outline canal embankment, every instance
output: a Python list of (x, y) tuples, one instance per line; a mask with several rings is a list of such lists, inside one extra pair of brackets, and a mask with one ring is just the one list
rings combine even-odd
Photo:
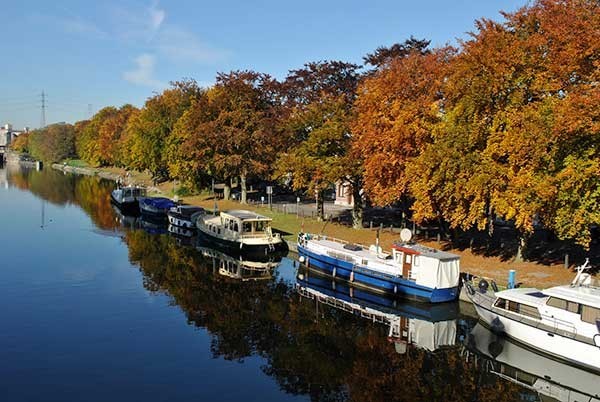
[[(515, 270), (517, 274), (516, 281), (524, 286), (546, 287), (570, 283), (574, 274), (572, 269), (565, 269), (562, 263), (542, 263), (530, 261), (519, 262), (507, 259), (497, 255), (486, 255), (468, 248), (461, 249), (453, 248), (449, 242), (423, 238), (418, 238), (419, 242), (430, 247), (441, 249), (460, 255), (461, 259), (461, 271), (481, 277), (494, 279), (499, 285), (506, 284), (510, 270)], [(259, 204), (247, 204), (242, 207), (272, 217), (273, 226), (288, 243), (290, 250), (295, 251), (295, 239), (298, 232), (321, 233), (325, 235), (342, 239), (354, 243), (367, 245), (374, 244), (377, 234), (377, 228), (354, 229), (336, 222), (329, 221), (321, 222), (306, 215), (294, 214), (283, 208), (272, 208)], [(115, 181), (126, 178), (128, 183), (134, 183), (148, 186), (151, 192), (160, 193), (168, 195), (173, 187), (173, 183), (165, 183), (159, 186), (153, 186), (150, 178), (138, 173), (111, 168), (76, 167), (63, 164), (53, 164), (52, 168), (69, 173), (100, 177), (104, 179)], [(180, 197), (180, 200), (189, 204), (200, 206), (212, 211), (215, 207), (219, 210), (240, 209), (240, 201), (215, 199), (205, 194)], [(384, 249), (389, 249), (394, 242), (399, 240), (398, 232), (392, 229), (385, 229), (379, 233), (380, 243)]]

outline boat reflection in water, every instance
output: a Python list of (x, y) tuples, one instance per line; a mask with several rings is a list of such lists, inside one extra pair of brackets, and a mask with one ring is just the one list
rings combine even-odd
[(600, 376), (580, 368), (575, 367), (539, 354), (507, 338), (494, 333), (480, 323), (478, 323), (467, 338), (467, 349), (486, 358), (485, 366), (489, 372), (507, 380), (534, 391), (541, 400), (554, 400), (564, 402), (600, 402)]
[(183, 227), (169, 224), (167, 230), (170, 236), (176, 239), (178, 245), (186, 247), (194, 247), (196, 240), (196, 236), (195, 230), (188, 228)]
[(132, 230), (140, 228), (139, 218), (139, 214), (125, 214), (116, 204), (110, 204), (115, 214), (115, 220), (118, 224), (118, 226), (124, 229), (128, 229)]
[(213, 264), (213, 270), (218, 270), (219, 275), (239, 281), (250, 281), (263, 280), (272, 278), (273, 272), (282, 260), (282, 255), (274, 255), (267, 259), (261, 261), (254, 258), (240, 254), (233, 256), (219, 250), (215, 249), (213, 243), (199, 242), (196, 248), (203, 256), (211, 259)]
[(296, 289), (301, 296), (364, 318), (373, 322), (380, 323), (389, 327), (388, 340), (394, 343), (396, 351), (401, 354), (406, 353), (408, 344), (432, 352), (442, 348), (454, 346), (457, 338), (457, 327), (458, 307), (457, 303), (433, 304), (412, 302), (394, 299), (349, 286), (348, 284), (334, 281), (328, 276), (324, 276), (318, 271), (306, 269), (298, 271)]

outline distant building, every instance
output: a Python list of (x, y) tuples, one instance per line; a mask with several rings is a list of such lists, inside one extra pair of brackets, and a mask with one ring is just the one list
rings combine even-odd
[(7, 149), (17, 136), (23, 133), (29, 132), (29, 128), (27, 126), (22, 130), (14, 130), (11, 124), (5, 124), (0, 127), (0, 151), (3, 151)]
[(352, 207), (354, 205), (354, 201), (352, 193), (352, 188), (350, 183), (346, 181), (339, 181), (335, 183), (335, 199), (334, 204), (336, 205)]

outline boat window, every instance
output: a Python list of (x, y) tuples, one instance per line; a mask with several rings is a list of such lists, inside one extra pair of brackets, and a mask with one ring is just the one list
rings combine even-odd
[[(541, 316), (538, 309), (536, 307), (524, 304), (519, 303), (514, 301), (508, 301), (508, 310), (512, 312), (516, 313), (532, 318), (540, 320)], [(503, 308), (500, 304), (505, 305), (507, 301), (499, 298), (496, 302), (496, 307)]]
[(508, 301), (508, 310), (513, 312), (518, 313), (520, 312), (520, 304), (516, 302), (512, 301)]
[(409, 264), (411, 264), (411, 262), (412, 256), (410, 254), (406, 254), (406, 257), (405, 262)]
[(594, 324), (599, 320), (600, 320), (600, 308), (597, 308), (585, 305), (582, 305), (581, 314), (581, 319), (582, 321)]
[(235, 221), (233, 230), (236, 232), (240, 231), (239, 230), (239, 227), (237, 221), (236, 223)]
[(579, 303), (574, 302), (554, 297), (550, 297), (547, 302), (546, 304), (549, 306), (558, 308), (574, 313), (578, 314), (580, 310), (580, 306)]
[(220, 236), (221, 232), (221, 228), (219, 227), (217, 231), (217, 232)]
[(506, 300), (501, 298), (498, 298), (495, 303), (494, 306), (498, 308), (505, 309), (506, 307)]
[(529, 305), (521, 304), (520, 307), (520, 313), (527, 316), (537, 319), (541, 319), (541, 316), (537, 308)]
[(260, 221), (259, 221), (257, 222), (256, 223), (256, 227), (255, 225), (256, 229), (254, 230), (259, 231), (263, 231), (264, 229), (264, 222)]
[(554, 297), (550, 297), (546, 303), (549, 306), (557, 308), (566, 310), (567, 306), (567, 302), (566, 300)]
[(419, 260), (418, 256), (415, 256), (414, 258), (413, 265), (415, 266), (419, 266)]
[(250, 232), (252, 231), (252, 227), (250, 222), (243, 222), (243, 231), (246, 232)]

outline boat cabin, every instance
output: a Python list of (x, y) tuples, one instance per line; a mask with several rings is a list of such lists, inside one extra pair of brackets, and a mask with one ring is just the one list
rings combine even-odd
[(402, 267), (402, 277), (409, 279), (414, 279), (418, 284), (433, 288), (446, 288), (455, 286), (458, 282), (460, 270), (460, 258), (458, 255), (431, 248), (415, 243), (395, 243), (392, 247), (392, 259)]
[(231, 210), (226, 212), (221, 212), (220, 217), (221, 225), (226, 232), (234, 233), (238, 237), (261, 237), (266, 234), (271, 236), (271, 223), (272, 219), (268, 217), (248, 211), (242, 210)]
[[(570, 331), (591, 337), (600, 331), (600, 294), (598, 289), (575, 286), (558, 286), (541, 291), (534, 289), (512, 289), (499, 292), (493, 307), (514, 313), (529, 319), (539, 321), (543, 319), (551, 321), (566, 331)], [(587, 327), (586, 323), (592, 325)]]

